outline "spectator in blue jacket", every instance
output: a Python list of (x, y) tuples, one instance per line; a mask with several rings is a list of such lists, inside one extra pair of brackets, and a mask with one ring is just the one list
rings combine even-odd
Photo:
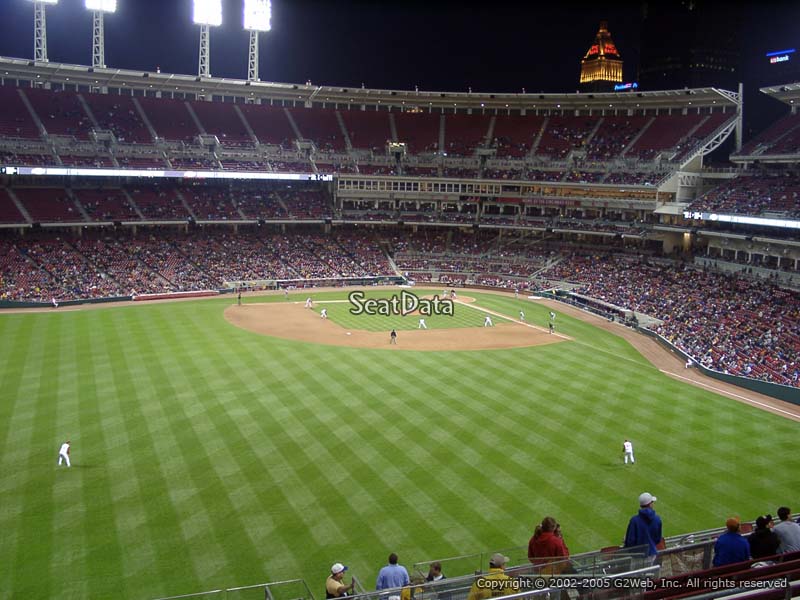
[(713, 564), (716, 567), (746, 561), (750, 559), (750, 547), (748, 541), (740, 534), (740, 521), (738, 517), (733, 517), (726, 520), (727, 532), (721, 535), (715, 542)]
[(655, 558), (658, 552), (657, 547), (662, 538), (662, 522), (652, 506), (658, 499), (647, 491), (639, 496), (640, 511), (630, 519), (624, 541), (625, 548), (648, 545), (648, 556)]
[(400, 588), (409, 585), (410, 581), (408, 573), (405, 567), (398, 564), (398, 555), (392, 552), (389, 557), (389, 564), (383, 567), (379, 573), (376, 584), (376, 590), (380, 591), (386, 589)]

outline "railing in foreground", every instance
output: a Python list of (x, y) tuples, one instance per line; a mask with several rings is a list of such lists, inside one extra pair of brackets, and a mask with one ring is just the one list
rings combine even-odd
[(314, 600), (314, 596), (304, 579), (295, 579), (278, 582), (266, 583), (189, 594), (159, 598), (158, 600), (289, 600)]

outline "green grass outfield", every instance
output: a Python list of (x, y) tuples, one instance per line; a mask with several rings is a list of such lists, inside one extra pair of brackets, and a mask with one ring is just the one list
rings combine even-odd
[[(619, 338), (559, 314), (556, 327), (575, 341), (539, 347), (479, 352), (395, 352), (314, 345), (265, 337), (230, 326), (221, 314), (232, 298), (211, 300), (128, 306), (88, 311), (0, 315), (0, 598), (147, 598), (302, 577), (320, 598), (330, 564), (341, 560), (369, 586), (391, 550), (405, 563), (527, 544), (535, 523), (548, 513), (558, 518), (572, 553), (620, 542), (641, 491), (657, 494), (666, 535), (722, 525), (731, 513), (750, 520), (785, 503), (798, 503), (798, 424), (665, 377)], [(471, 293), (481, 305), (516, 318), (522, 306), (529, 320), (545, 326), (547, 309), (510, 297)], [(56, 468), (57, 448), (66, 437), (73, 441), (73, 468)], [(623, 437), (634, 440), (637, 464), (626, 467), (620, 463)], [(316, 300), (342, 298), (345, 293), (312, 294)]]

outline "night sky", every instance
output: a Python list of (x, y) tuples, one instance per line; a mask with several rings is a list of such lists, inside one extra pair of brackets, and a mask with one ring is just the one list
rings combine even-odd
[[(322, 84), (384, 88), (458, 91), (533, 92), (575, 92), (581, 59), (591, 43), (601, 19), (605, 19), (625, 62), (625, 81), (636, 80), (643, 2), (598, 1), (502, 2), (441, 1), (273, 0), (273, 31), (262, 35), (260, 77), (267, 81)], [(192, 0), (118, 0), (118, 13), (106, 17), (106, 64), (110, 67), (196, 74), (199, 28), (191, 23)], [(748, 28), (742, 40), (742, 55), (763, 56), (763, 50), (794, 43), (800, 50), (800, 2), (755, 2), (747, 5), (724, 2), (719, 10), (742, 10)], [(51, 62), (91, 63), (91, 17), (82, 0), (61, 0), (58, 6), (47, 8), (48, 52)], [(211, 33), (211, 68), (213, 76), (246, 78), (248, 34), (242, 30), (242, 0), (223, 0), (224, 23)], [(25, 0), (0, 0), (0, 55), (33, 58), (33, 4)]]

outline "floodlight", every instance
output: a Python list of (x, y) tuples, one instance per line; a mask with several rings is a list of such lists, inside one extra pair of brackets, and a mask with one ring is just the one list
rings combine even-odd
[(195, 24), (214, 26), (220, 26), (222, 23), (222, 9), (221, 0), (194, 0), (194, 5), (193, 20)]
[(85, 7), (90, 10), (103, 12), (106, 13), (115, 13), (117, 5), (117, 0), (85, 0)]
[(34, 60), (37, 62), (48, 62), (47, 51), (46, 20), (46, 6), (58, 4), (58, 0), (32, 0), (34, 7)]
[(244, 5), (244, 29), (251, 31), (271, 31), (271, 0), (245, 0)]

